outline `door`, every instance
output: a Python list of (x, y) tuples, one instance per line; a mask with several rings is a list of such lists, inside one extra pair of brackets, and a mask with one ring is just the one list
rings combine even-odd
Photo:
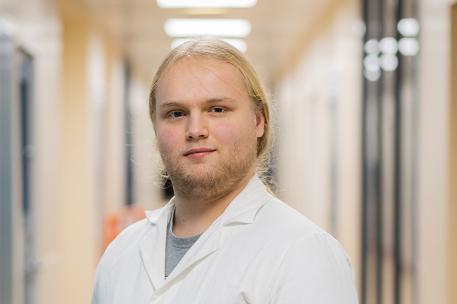
[(0, 299), (6, 303), (33, 303), (36, 268), (34, 245), (35, 235), (33, 216), (33, 201), (31, 195), (31, 173), (33, 165), (33, 149), (31, 132), (32, 114), (32, 108), (33, 58), (25, 51), (18, 48), (13, 38), (0, 28), (0, 166)]
[(24, 303), (29, 304), (33, 303), (35, 294), (34, 290), (36, 273), (38, 271), (35, 252), (35, 235), (33, 211), (34, 211), (33, 199), (31, 195), (33, 161), (34, 151), (31, 130), (33, 123), (33, 93), (33, 57), (24, 50), (20, 49), (17, 52), (18, 59), (16, 68), (18, 76), (17, 82), (15, 85), (18, 91), (20, 132), (20, 159), (22, 203), (20, 207), (22, 219), (21, 221), (22, 225), (24, 250), (23, 258), (24, 272)]

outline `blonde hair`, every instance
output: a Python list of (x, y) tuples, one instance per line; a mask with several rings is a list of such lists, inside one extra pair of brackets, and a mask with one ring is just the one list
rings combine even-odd
[(270, 156), (272, 131), (270, 115), (270, 109), (269, 100), (261, 82), (256, 72), (253, 67), (244, 55), (234, 47), (224, 41), (216, 39), (199, 39), (189, 41), (173, 49), (164, 60), (158, 69), (154, 77), (149, 96), (149, 114), (153, 125), (155, 120), (156, 94), (160, 79), (168, 68), (181, 59), (192, 57), (206, 57), (228, 63), (235, 67), (242, 75), (248, 93), (253, 103), (257, 115), (263, 115), (265, 122), (264, 132), (263, 136), (258, 139), (257, 146), (258, 174), (264, 175), (267, 169)]

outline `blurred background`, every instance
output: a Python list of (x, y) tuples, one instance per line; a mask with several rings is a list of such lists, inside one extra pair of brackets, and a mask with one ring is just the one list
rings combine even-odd
[(161, 207), (171, 194), (170, 188), (161, 188), (152, 126), (148, 119), (147, 101), (149, 87), (155, 70), (168, 51), (183, 40), (202, 35), (213, 35), (232, 42), (251, 59), (271, 93), (276, 131), (271, 171), (278, 196), (330, 232), (343, 244), (353, 263), (360, 304), (456, 304), (457, 298), (457, 0), (249, 0), (213, 1), (195, 0), (0, 0), (0, 304), (70, 304), (89, 303), (96, 264), (106, 245), (126, 225), (143, 217), (143, 210)]

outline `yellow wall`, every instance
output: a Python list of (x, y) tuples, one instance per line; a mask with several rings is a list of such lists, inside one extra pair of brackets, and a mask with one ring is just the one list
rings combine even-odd
[(450, 114), (450, 172), (449, 187), (450, 193), (448, 219), (448, 233), (449, 237), (448, 242), (449, 245), (447, 259), (448, 266), (447, 268), (448, 274), (447, 278), (448, 298), (448, 304), (457, 303), (457, 259), (456, 261), (457, 253), (457, 84), (457, 3), (453, 3), (451, 10), (451, 33), (450, 37), (451, 41), (451, 67), (452, 67), (450, 83), (451, 92), (450, 107), (451, 107)]
[(88, 21), (68, 14), (63, 17), (62, 36), (63, 40), (60, 112), (59, 169), (59, 181), (57, 187), (59, 194), (58, 217), (59, 279), (60, 288), (55, 288), (58, 295), (58, 303), (89, 303), (91, 291), (91, 279), (95, 263), (95, 244), (93, 239), (95, 220), (95, 208), (94, 181), (90, 165), (93, 151), (92, 152), (89, 139), (90, 129), (90, 107), (86, 77), (87, 59), (87, 47), (90, 31)]
[(58, 161), (59, 165), (57, 189), (59, 193), (57, 233), (58, 247), (58, 274), (56, 303), (90, 303), (93, 278), (96, 264), (101, 253), (103, 221), (105, 215), (119, 210), (124, 203), (124, 169), (125, 163), (124, 122), (124, 85), (122, 61), (122, 52), (114, 41), (108, 36), (88, 17), (75, 8), (63, 5), (61, 9), (62, 21), (62, 46), (60, 104), (59, 108), (60, 124), (60, 133), (58, 145), (59, 157)]
[[(77, 7), (62, 5), (62, 41), (60, 119), (58, 190), (59, 194), (58, 217), (59, 283), (57, 303), (89, 303), (92, 290), (92, 282), (96, 264), (101, 253), (103, 224), (105, 216), (121, 210), (125, 204), (125, 165), (126, 161), (125, 126), (125, 81), (123, 55), (118, 43), (109, 36)], [(130, 91), (132, 122), (133, 155), (135, 202), (147, 208), (161, 207), (162, 201), (156, 184), (158, 175), (154, 169), (158, 161), (157, 153), (153, 149), (154, 132), (147, 116), (147, 86), (137, 79), (133, 70)]]

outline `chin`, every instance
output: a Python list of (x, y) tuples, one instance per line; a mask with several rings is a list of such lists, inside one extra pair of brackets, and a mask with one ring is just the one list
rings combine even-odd
[(187, 179), (196, 181), (197, 182), (202, 181), (200, 182), (205, 182), (209, 180), (213, 180), (217, 178), (218, 175), (216, 174), (214, 169), (206, 168), (195, 168), (197, 169), (189, 170), (190, 171), (184, 173)]

